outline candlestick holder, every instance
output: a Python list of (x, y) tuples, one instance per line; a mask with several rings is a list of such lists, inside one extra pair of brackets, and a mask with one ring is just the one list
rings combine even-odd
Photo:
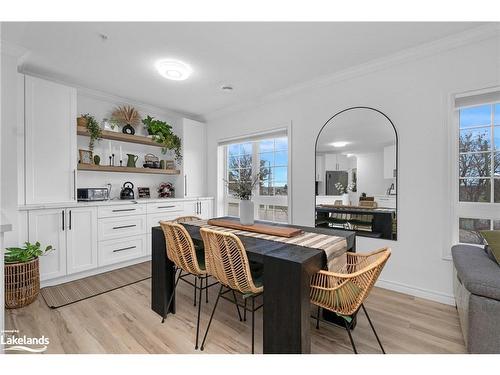
[(120, 164), (120, 168), (122, 165), (123, 161), (121, 159), (120, 162), (119, 161)]
[(115, 154), (112, 154), (112, 165), (115, 166)]
[(109, 166), (113, 165), (112, 164), (112, 156), (109, 156)]

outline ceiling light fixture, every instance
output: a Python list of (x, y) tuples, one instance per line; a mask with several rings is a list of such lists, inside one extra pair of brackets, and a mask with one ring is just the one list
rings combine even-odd
[(221, 90), (225, 92), (229, 92), (233, 91), (234, 88), (230, 85), (223, 85), (222, 87), (221, 85)]
[(330, 143), (330, 145), (336, 148), (338, 148), (345, 147), (348, 143), (349, 145), (349, 142), (341, 141), (337, 142)]
[(155, 66), (160, 75), (167, 79), (180, 81), (186, 79), (190, 76), (192, 72), (192, 68), (187, 64), (181, 61), (169, 59), (164, 59), (156, 62)]

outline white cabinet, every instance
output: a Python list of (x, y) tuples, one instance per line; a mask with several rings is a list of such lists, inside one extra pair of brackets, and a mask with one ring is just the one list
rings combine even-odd
[(72, 208), (66, 210), (66, 216), (68, 221), (66, 233), (67, 265), (67, 274), (72, 274), (96, 268), (98, 264), (98, 240), (97, 217), (97, 207), (86, 207), (84, 208)]
[(76, 90), (72, 88), (30, 76), (25, 76), (25, 156), (26, 204), (75, 201), (76, 197), (76, 169), (77, 165), (76, 134)]
[(186, 201), (185, 206), (184, 215), (189, 216), (197, 216), (203, 219), (209, 219), (213, 217), (213, 204), (212, 199), (198, 199), (200, 200)]
[(199, 208), (200, 212), (199, 216), (203, 219), (207, 220), (213, 217), (213, 209), (212, 200), (200, 200), (200, 203)]
[(390, 146), (384, 147), (384, 178), (387, 179), (391, 179), (396, 177), (396, 149), (395, 145)]
[(320, 155), (316, 156), (316, 175), (315, 180), (319, 182), (321, 182), (324, 180), (325, 172), (325, 156), (323, 155)]
[(206, 124), (188, 119), (183, 119), (182, 130), (183, 178), (184, 197), (197, 197), (205, 195), (206, 187)]
[(349, 161), (346, 155), (345, 155), (338, 153), (330, 153), (324, 155), (324, 171), (347, 171), (349, 168)]
[(375, 195), (374, 197), (374, 201), (376, 202), (378, 207), (383, 208), (387, 208), (396, 209), (396, 196), (390, 195)]
[(146, 255), (147, 247), (146, 241), (148, 236), (144, 235), (124, 238), (101, 242), (99, 246), (99, 260), (98, 264), (101, 266), (105, 266), (134, 259)]
[(133, 215), (135, 216), (113, 217), (99, 219), (99, 241), (104, 241), (119, 238), (133, 236), (146, 233), (147, 223), (146, 215)]
[(40, 278), (42, 281), (66, 275), (66, 211), (63, 209), (51, 209), (49, 210), (38, 210), (29, 212), (29, 242), (40, 242), (42, 246), (52, 245), (55, 250), (44, 256), (40, 257)]
[(40, 258), (40, 276), (42, 281), (52, 279), (95, 268), (97, 264), (97, 209), (93, 207), (84, 208), (55, 209), (29, 211), (29, 242), (39, 241), (42, 246), (52, 245), (55, 250)]

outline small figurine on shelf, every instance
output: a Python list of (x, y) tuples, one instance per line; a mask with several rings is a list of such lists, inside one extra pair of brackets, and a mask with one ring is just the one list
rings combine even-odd
[(160, 198), (174, 198), (175, 194), (175, 190), (173, 184), (168, 182), (164, 183), (161, 183), (157, 190), (159, 199)]

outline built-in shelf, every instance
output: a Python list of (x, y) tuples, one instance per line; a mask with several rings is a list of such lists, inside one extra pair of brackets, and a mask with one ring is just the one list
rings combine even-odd
[[(102, 130), (102, 139), (105, 139), (125, 142), (132, 143), (147, 145), (149, 146), (162, 147), (162, 145), (154, 141), (150, 138), (144, 136), (124, 134), (124, 133), (115, 132), (104, 130)], [(77, 134), (84, 136), (89, 136), (89, 133), (86, 127), (82, 127), (78, 126), (77, 129)]]
[(90, 164), (83, 164), (79, 163), (77, 168), (78, 170), (85, 171), (113, 172), (126, 173), (134, 173), (153, 174), (176, 175), (180, 174), (180, 170), (170, 169), (164, 169), (144, 168), (140, 168), (113, 166), (100, 165)]

